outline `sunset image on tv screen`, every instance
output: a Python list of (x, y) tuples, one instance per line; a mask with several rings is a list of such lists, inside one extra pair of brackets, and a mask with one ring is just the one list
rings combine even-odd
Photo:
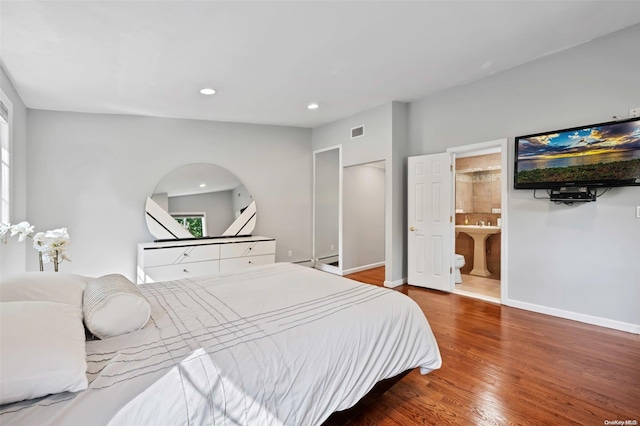
[(630, 181), (640, 180), (640, 120), (593, 126), (584, 128), (517, 138), (517, 184), (546, 182), (552, 183), (573, 182), (584, 182), (605, 180)]

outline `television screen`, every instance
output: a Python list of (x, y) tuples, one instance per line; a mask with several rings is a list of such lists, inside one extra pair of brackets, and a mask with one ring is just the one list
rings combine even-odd
[(603, 187), (640, 185), (640, 117), (629, 119), (517, 137), (515, 141), (515, 168), (514, 177), (516, 189), (549, 189), (561, 187)]

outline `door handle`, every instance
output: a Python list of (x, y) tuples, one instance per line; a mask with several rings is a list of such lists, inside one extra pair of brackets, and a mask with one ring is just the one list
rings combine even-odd
[(410, 231), (414, 231), (417, 229), (415, 227), (411, 226), (410, 229)]

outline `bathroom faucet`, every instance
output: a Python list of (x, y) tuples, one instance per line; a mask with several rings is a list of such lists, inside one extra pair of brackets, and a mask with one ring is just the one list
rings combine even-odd
[(484, 220), (481, 220), (480, 222), (480, 226), (483, 227), (485, 224)]

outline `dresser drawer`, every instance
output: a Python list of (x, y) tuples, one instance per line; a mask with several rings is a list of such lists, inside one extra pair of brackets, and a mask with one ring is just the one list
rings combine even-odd
[(198, 246), (192, 246), (174, 247), (151, 249), (144, 250), (144, 268), (165, 265), (172, 265), (220, 259), (220, 245), (200, 245)]
[(170, 265), (151, 267), (144, 269), (146, 283), (174, 280), (198, 276), (205, 275), (214, 275), (219, 273), (219, 260), (212, 260), (214, 261), (195, 262), (178, 265)]
[(250, 256), (255, 256), (269, 254), (275, 254), (275, 240), (273, 241), (258, 241), (237, 243), (223, 244), (220, 250), (220, 258), (223, 259)]
[(239, 271), (247, 268), (253, 266), (271, 264), (275, 262), (275, 254), (266, 254), (268, 255), (249, 256), (225, 259), (220, 260), (220, 273), (225, 273)]

